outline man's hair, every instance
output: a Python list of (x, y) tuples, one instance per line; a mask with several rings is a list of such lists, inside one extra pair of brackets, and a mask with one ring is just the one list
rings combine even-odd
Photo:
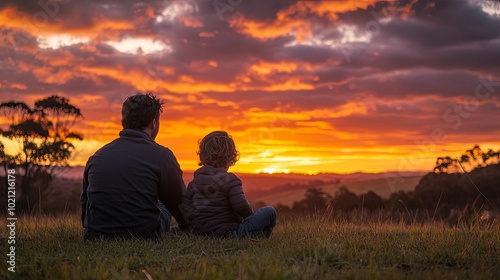
[(199, 151), (197, 151), (200, 160), (199, 163), (200, 166), (205, 165), (211, 166), (219, 168), (227, 168), (233, 165), (238, 161), (239, 153), (236, 149), (235, 144), (231, 136), (227, 132), (223, 131), (214, 131), (205, 136), (202, 140), (199, 141)]
[(160, 114), (163, 110), (162, 107), (164, 102), (157, 98), (151, 93), (143, 94), (139, 93), (128, 97), (124, 102), (122, 108), (122, 124), (123, 128), (143, 130), (154, 120), (159, 118)]

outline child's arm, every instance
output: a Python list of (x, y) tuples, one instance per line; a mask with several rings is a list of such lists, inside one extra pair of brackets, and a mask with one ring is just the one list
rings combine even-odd
[(230, 204), (233, 209), (237, 214), (243, 218), (246, 218), (254, 213), (244, 194), (242, 187), (242, 183), (240, 179), (236, 178), (237, 179), (229, 183), (231, 184), (229, 189), (228, 196)]

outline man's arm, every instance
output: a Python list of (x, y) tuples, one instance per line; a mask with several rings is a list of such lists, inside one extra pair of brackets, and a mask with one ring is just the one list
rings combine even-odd
[(85, 222), (87, 205), (88, 197), (87, 197), (88, 179), (88, 170), (86, 165), (83, 176), (82, 188), (82, 192), (80, 200), (81, 204), (81, 217), (82, 227), (85, 227)]
[(187, 223), (184, 217), (182, 200), (186, 189), (182, 176), (182, 171), (174, 155), (172, 154), (166, 154), (163, 159), (160, 184), (159, 189), (159, 198), (179, 224), (179, 228), (183, 230), (187, 228)]

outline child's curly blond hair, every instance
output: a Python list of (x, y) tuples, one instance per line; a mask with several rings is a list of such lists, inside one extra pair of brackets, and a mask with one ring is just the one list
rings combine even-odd
[(214, 131), (205, 136), (202, 140), (199, 141), (199, 149), (197, 152), (200, 160), (198, 164), (201, 166), (205, 165), (211, 166), (219, 168), (228, 168), (233, 165), (238, 161), (239, 153), (236, 149), (235, 144), (231, 136), (227, 132), (223, 131)]

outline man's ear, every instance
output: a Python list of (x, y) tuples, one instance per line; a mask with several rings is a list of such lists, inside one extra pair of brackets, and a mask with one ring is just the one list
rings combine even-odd
[(159, 127), (159, 119), (155, 118), (155, 120), (154, 118), (150, 125), (153, 130), (157, 128), (158, 125)]
[(154, 119), (148, 127), (148, 128), (150, 131), (150, 135), (153, 140), (155, 139), (159, 131), (159, 119)]

